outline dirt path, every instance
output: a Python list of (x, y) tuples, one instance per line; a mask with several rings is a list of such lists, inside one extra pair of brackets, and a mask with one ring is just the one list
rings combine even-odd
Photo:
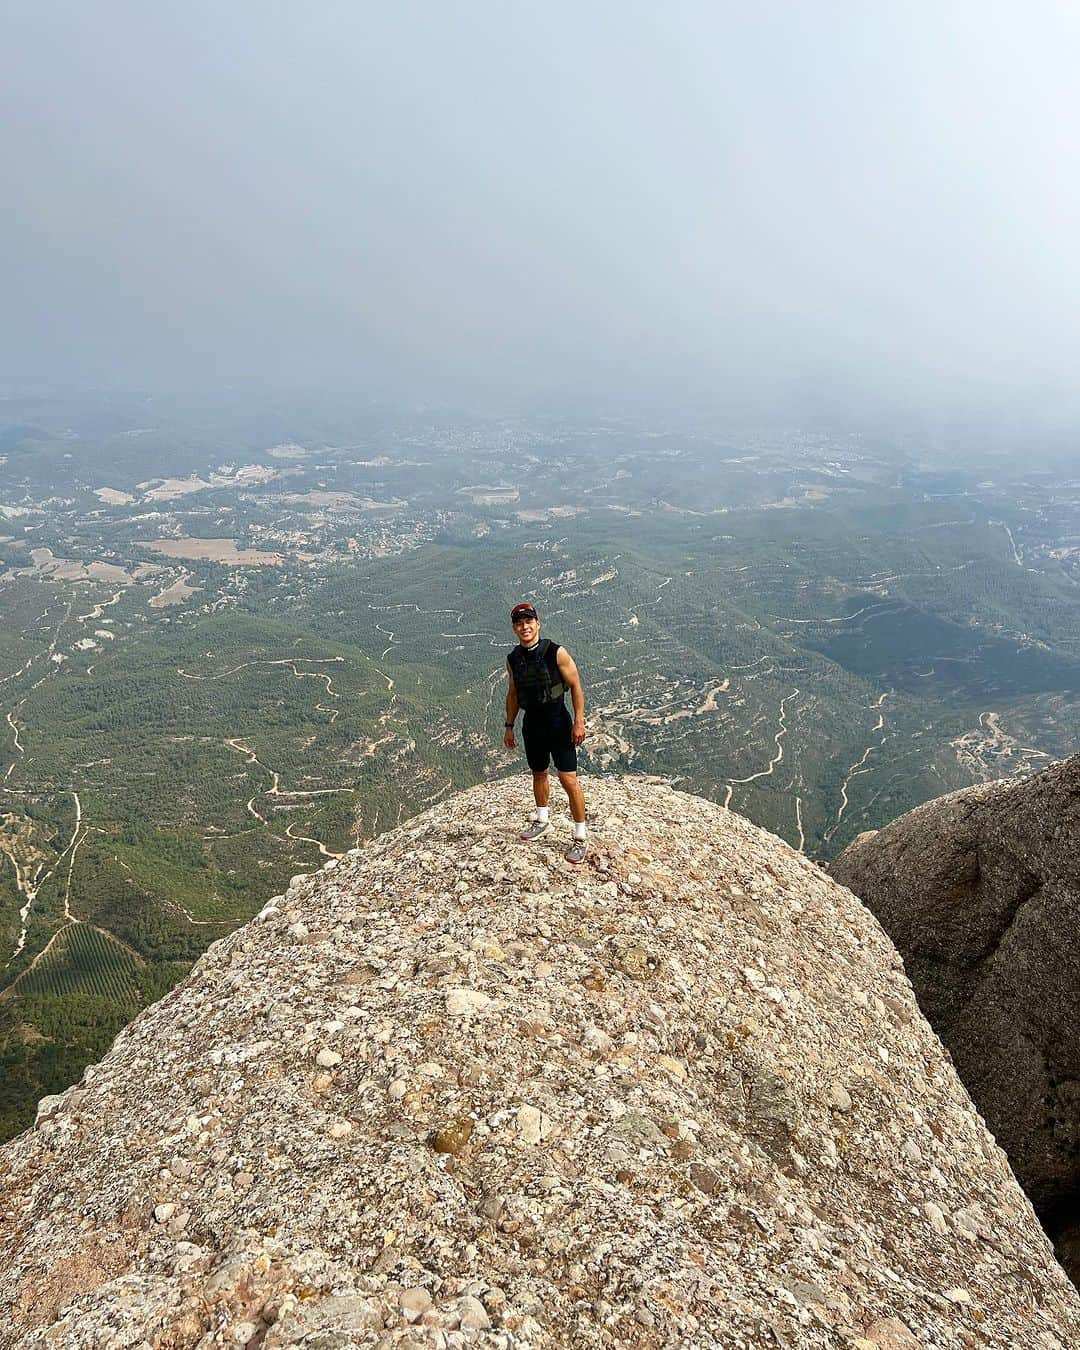
[[(247, 755), (245, 763), (256, 765), (271, 778), (271, 786), (264, 790), (263, 796), (279, 799), (290, 799), (289, 804), (299, 806), (300, 802), (291, 802), (295, 798), (308, 798), (341, 793), (350, 793), (354, 790), (346, 787), (309, 790), (292, 790), (280, 788), (280, 773), (267, 767), (258, 757), (254, 749), (238, 737), (226, 738), (222, 743), (235, 752)], [(343, 856), (328, 849), (322, 841), (311, 837), (294, 834), (295, 825), (291, 824), (285, 828), (285, 836), (292, 842), (308, 842), (316, 845), (323, 856), (336, 858)], [(260, 812), (255, 804), (260, 793), (255, 792), (246, 803), (246, 810), (263, 825), (271, 826), (270, 820)], [(192, 923), (209, 921), (196, 921), (184, 910), (185, 914)]]
[[(871, 771), (872, 766), (866, 767), (866, 763), (871, 754), (885, 743), (891, 733), (886, 733), (879, 740), (868, 745), (858, 760), (850, 766), (840, 788), (840, 802), (835, 820), (823, 837), (823, 842), (828, 843), (841, 823), (850, 803), (848, 789), (853, 778)], [(877, 722), (870, 732), (871, 736), (883, 730), (885, 725), (884, 704), (891, 690), (881, 694), (870, 708), (878, 714)]]
[(267, 796), (287, 798), (299, 797), (303, 798), (344, 793), (351, 793), (354, 789), (347, 787), (340, 787), (310, 790), (288, 789), (283, 789), (279, 787), (280, 777), (278, 771), (270, 771), (273, 779), (272, 786), (265, 791)]
[(991, 521), (992, 524), (1000, 525), (1005, 531), (1008, 537), (1013, 556), (1014, 561), (1017, 566), (1022, 568), (1025, 566), (1023, 560), (1010, 527), (1004, 521)]
[(883, 585), (892, 581), (929, 576), (937, 576), (945, 573), (965, 570), (974, 565), (976, 560), (972, 559), (958, 565), (949, 567), (936, 567), (930, 570), (896, 574), (874, 574), (866, 582), (856, 582), (855, 585), (870, 587)]
[(31, 841), (32, 829), (29, 821), (23, 816), (27, 828), (20, 830), (16, 824), (20, 817), (15, 813), (9, 813), (0, 818), (0, 823), (4, 828), (0, 840), (0, 852), (10, 860), (15, 873), (16, 893), (24, 899), (19, 911), (20, 931), (15, 948), (5, 965), (16, 959), (25, 947), (28, 919), (42, 881), (41, 874), (45, 859), (34, 847)]
[(74, 917), (71, 912), (70, 903), (73, 868), (78, 849), (89, 831), (83, 830), (81, 836), (82, 822), (82, 814), (80, 798), (77, 791), (73, 791), (76, 814), (69, 855), (64, 897), (64, 916), (70, 922), (74, 921)]
[(375, 628), (389, 639), (389, 643), (385, 649), (380, 653), (379, 660), (385, 659), (385, 657), (397, 643), (394, 632), (385, 628), (378, 622), (376, 622)]
[(778, 728), (774, 736), (776, 751), (765, 769), (741, 779), (732, 779), (728, 781), (723, 807), (729, 809), (734, 786), (749, 783), (772, 775), (783, 758), (783, 739), (788, 729), (786, 722), (786, 704), (799, 697), (800, 691), (797, 687), (792, 693), (782, 698), (779, 707)]
[[(771, 664), (767, 668), (757, 671), (754, 673), (743, 677), (744, 682), (765, 678), (775, 673), (776, 667)], [(754, 663), (755, 665), (760, 663)]]
[[(71, 614), (74, 601), (70, 600), (66, 603), (64, 614), (53, 633), (46, 655), (47, 663), (45, 671), (30, 687), (19, 701), (14, 709), (6, 712), (6, 720), (13, 733), (14, 747), (20, 757), (25, 757), (25, 749), (20, 740), (17, 716), (31, 694), (35, 690), (58, 669), (58, 661), (54, 659), (60, 635)], [(5, 677), (5, 681), (13, 679), (29, 670), (38, 657), (30, 658), (14, 675)], [(9, 778), (17, 762), (13, 760), (6, 770), (4, 777), (5, 781)], [(45, 618), (48, 613), (47, 609), (39, 618)]]
[[(182, 904), (166, 894), (162, 893), (156, 897), (161, 903), (179, 913), (185, 921), (194, 926), (232, 925), (235, 921), (229, 918), (200, 920), (193, 917)], [(122, 868), (132, 876), (131, 869), (124, 861), (114, 854), (113, 859)], [(99, 928), (98, 931), (104, 932), (122, 945), (127, 946), (117, 936)], [(133, 952), (134, 948), (127, 948)]]
[[(19, 912), (20, 932), (14, 951), (5, 964), (10, 965), (25, 948), (28, 920), (41, 887), (53, 876), (66, 857), (70, 857), (65, 898), (65, 917), (71, 921), (70, 904), (71, 869), (75, 851), (81, 842), (82, 816), (78, 794), (73, 792), (76, 808), (76, 818), (70, 840), (48, 871), (42, 876), (46, 856), (38, 852), (31, 843), (32, 826), (28, 820), (25, 835), (27, 859), (20, 866), (16, 848), (17, 838), (9, 844), (5, 837), (0, 844), (0, 851), (9, 857), (15, 869), (17, 891), (25, 900)], [(32, 872), (28, 870), (27, 863), (37, 863)], [(9, 815), (2, 818), (7, 821), (16, 818)]]
[(452, 609), (444, 608), (424, 611), (414, 601), (394, 604), (384, 605), (373, 605), (369, 603), (368, 609), (378, 612), (383, 612), (404, 609), (410, 609), (419, 614), (454, 614), (456, 623), (462, 623), (465, 611), (456, 611)]
[[(17, 754), (21, 756), (26, 754), (20, 740), (18, 724), (15, 720), (12, 711), (6, 712), (6, 720), (13, 733), (13, 747)], [(9, 774), (13, 765), (9, 767), (8, 772)]]
[(309, 790), (294, 790), (280, 788), (280, 773), (269, 768), (259, 760), (256, 752), (239, 738), (227, 738), (222, 743), (238, 753), (242, 753), (248, 756), (247, 763), (254, 763), (272, 778), (271, 786), (266, 790), (265, 795), (276, 797), (309, 797), (351, 792), (353, 789), (346, 787)]
[(301, 671), (296, 668), (298, 662), (308, 665), (343, 663), (345, 658), (341, 656), (331, 658), (293, 658), (263, 659), (242, 663), (223, 672), (213, 675), (202, 675), (189, 672), (182, 668), (177, 668), (177, 674), (186, 679), (207, 682), (223, 679), (244, 669), (254, 666), (265, 665), (278, 666), (282, 665), (291, 667), (293, 675), (298, 678), (311, 677), (325, 680), (328, 694), (337, 699), (337, 693), (333, 690), (330, 676), (321, 672)]
[(4, 677), (0, 678), (0, 684), (13, 681), (30, 669), (36, 657), (32, 656), (18, 670)]
[(95, 604), (94, 608), (88, 614), (76, 616), (78, 622), (82, 623), (95, 621), (101, 618), (104, 610), (116, 604), (124, 593), (123, 587), (115, 593), (109, 600)]
[(802, 625), (825, 624), (839, 624), (849, 622), (854, 619), (873, 610), (882, 608), (887, 602), (878, 602), (862, 607), (849, 615), (824, 618), (797, 618), (792, 616), (770, 615), (773, 619)]
[[(372, 667), (387, 683), (387, 691), (391, 693), (394, 689), (395, 681), (372, 662)], [(396, 695), (393, 696), (396, 700)]]
[(291, 839), (300, 842), (308, 842), (317, 846), (321, 855), (330, 858), (342, 858), (344, 854), (331, 851), (326, 847), (322, 841), (311, 837), (294, 834), (295, 824), (290, 824), (285, 831), (286, 835)]

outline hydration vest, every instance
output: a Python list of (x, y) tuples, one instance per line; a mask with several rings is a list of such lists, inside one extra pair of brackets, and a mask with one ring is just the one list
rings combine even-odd
[(537, 708), (562, 702), (567, 687), (557, 665), (558, 644), (542, 637), (535, 649), (528, 651), (519, 644), (510, 653), (508, 659), (517, 695), (519, 705), (526, 713)]

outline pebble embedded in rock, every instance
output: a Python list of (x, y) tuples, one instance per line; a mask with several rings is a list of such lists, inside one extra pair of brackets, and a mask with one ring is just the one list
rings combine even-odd
[(458, 1300), (457, 1308), (459, 1325), (464, 1330), (478, 1330), (485, 1331), (491, 1328), (491, 1320), (487, 1310), (479, 1299), (466, 1295)]
[(943, 1235), (948, 1232), (948, 1227), (944, 1212), (935, 1202), (930, 1201), (924, 1204), (923, 1208), (932, 1229), (937, 1233)]
[(862, 1336), (855, 1344), (862, 1350), (918, 1350), (922, 1350), (921, 1343), (903, 1322), (896, 1318), (890, 1317), (875, 1321), (863, 1331)]
[(554, 1124), (550, 1117), (533, 1105), (526, 1104), (519, 1108), (516, 1116), (519, 1135), (525, 1144), (538, 1144), (553, 1133)]
[(316, 1063), (321, 1067), (327, 1069), (331, 1069), (341, 1064), (343, 1056), (327, 1047), (318, 1050), (316, 1057)]
[(677, 1060), (669, 1056), (661, 1055), (657, 1059), (657, 1064), (667, 1073), (673, 1077), (680, 1080), (686, 1079), (687, 1075), (685, 1067)]
[(839, 1083), (834, 1082), (830, 1087), (829, 1100), (831, 1106), (836, 1110), (842, 1112), (849, 1112), (852, 1107), (852, 1098), (845, 1088)]
[(462, 1117), (436, 1130), (432, 1135), (431, 1141), (432, 1147), (436, 1153), (458, 1155), (466, 1146), (474, 1134), (474, 1123), (469, 1117)]
[(489, 1007), (492, 1001), (488, 995), (476, 990), (465, 988), (456, 988), (449, 991), (446, 996), (446, 1009), (448, 1014), (452, 1016), (468, 1016), (481, 1013)]
[(415, 1287), (401, 1291), (398, 1301), (399, 1307), (405, 1320), (411, 1322), (417, 1322), (433, 1305), (433, 1299), (428, 1290), (422, 1287)]

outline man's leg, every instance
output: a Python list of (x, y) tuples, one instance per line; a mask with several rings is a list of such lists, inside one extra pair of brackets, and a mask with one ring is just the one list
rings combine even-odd
[(567, 772), (559, 771), (559, 779), (568, 796), (572, 818), (576, 824), (584, 824), (586, 817), (586, 812), (584, 794), (579, 782), (576, 772)]
[(571, 812), (574, 822), (572, 843), (565, 855), (567, 861), (578, 865), (584, 861), (587, 849), (585, 800), (576, 772), (559, 770), (559, 779), (568, 796)]
[(533, 768), (532, 775), (535, 806), (532, 821), (522, 829), (518, 837), (525, 842), (537, 839), (546, 832), (549, 826), (549, 806), (550, 787), (547, 767), (541, 770)]

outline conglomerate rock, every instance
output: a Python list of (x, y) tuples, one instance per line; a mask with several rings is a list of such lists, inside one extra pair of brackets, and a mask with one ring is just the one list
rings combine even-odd
[(926, 803), (875, 834), (861, 836), (834, 861), (829, 872), (867, 902), (901, 951), (921, 1006), (952, 1055), (958, 1071), (1040, 1214), (1068, 1270), (1080, 1281), (1080, 884), (1080, 758), (1058, 762), (1030, 778), (974, 786)]
[(625, 778), (588, 784), (595, 831), (587, 864), (571, 869), (556, 830), (531, 847), (516, 842), (526, 783), (505, 781), (448, 800), (323, 874), (298, 879), (254, 921), (212, 947), (183, 984), (135, 1020), (80, 1086), (42, 1104), (37, 1125), (0, 1152), (3, 1202), (0, 1344), (31, 1347), (359, 1346), (910, 1347), (1069, 1347), (1080, 1343), (1080, 1299), (1057, 1265), (1030, 1207), (917, 1007), (892, 943), (853, 896), (784, 844), (722, 808), (653, 783)]

